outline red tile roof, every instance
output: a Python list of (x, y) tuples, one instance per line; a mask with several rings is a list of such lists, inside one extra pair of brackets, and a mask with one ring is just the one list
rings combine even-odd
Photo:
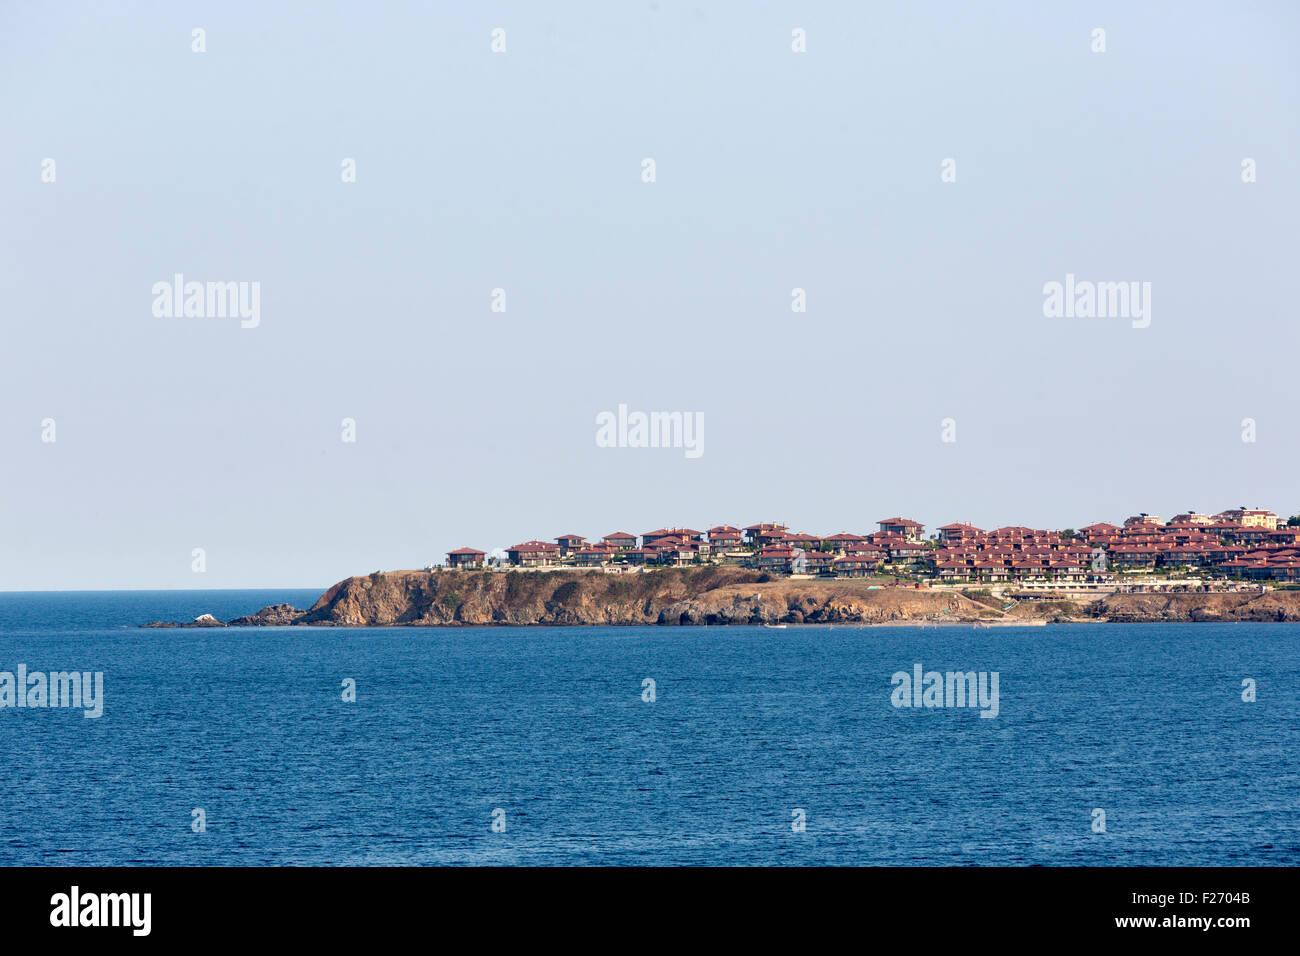
[(552, 552), (560, 550), (556, 543), (533, 540), (519, 544), (507, 549), (507, 551), (528, 552)]

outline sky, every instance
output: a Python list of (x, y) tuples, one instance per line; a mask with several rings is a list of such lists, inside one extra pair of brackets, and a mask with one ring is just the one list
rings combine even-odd
[[(1300, 382), (1295, 284), (1299, 187), (1300, 8), (1291, 3), (847, 3), (654, 3), (94, 3), (0, 4), (0, 589), (323, 587), (351, 574), (423, 566), (464, 545), (488, 550), (535, 538), (779, 520), (811, 533), (870, 532), (881, 517), (1071, 528), (1135, 514), (1255, 506), (1300, 513)], [(598, 445), (597, 416), (624, 406), (703, 421), (699, 450)], [(1147, 319), (1045, 315), (1045, 285), (1067, 279), (1149, 287)], [(159, 316), (154, 285), (186, 281), (258, 283), (257, 325), (227, 315)]]

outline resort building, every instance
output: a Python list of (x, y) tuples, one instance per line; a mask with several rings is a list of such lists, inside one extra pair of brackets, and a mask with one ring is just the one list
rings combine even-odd
[(483, 567), (486, 553), (472, 548), (463, 547), (447, 553), (447, 567), (452, 568), (474, 569)]
[(1208, 515), (1195, 512), (1187, 512), (1174, 516), (1169, 523), (1171, 526), (1182, 525), (1193, 525), (1202, 526), (1214, 523), (1214, 519)]
[(1157, 516), (1144, 513), (1126, 519), (1124, 526), (1128, 528), (1139, 526), (1163, 526), (1163, 520)]
[(787, 525), (775, 523), (761, 523), (743, 528), (744, 539), (751, 544), (762, 545), (761, 539), (770, 540), (777, 540), (780, 533), (784, 533), (787, 529)]
[(878, 562), (872, 559), (856, 556), (845, 556), (833, 560), (832, 568), (836, 576), (845, 577), (864, 577), (876, 573)]
[(864, 536), (841, 532), (821, 539), (822, 549), (837, 554), (845, 554), (852, 548), (859, 547), (868, 543)]
[(643, 533), (642, 538), (642, 548), (648, 548), (654, 546), (657, 541), (672, 538), (687, 541), (699, 542), (703, 540), (703, 532), (685, 528), (662, 528), (651, 532)]
[(833, 574), (833, 564), (835, 557), (832, 553), (818, 550), (809, 550), (798, 556), (792, 561), (792, 570), (798, 571), (802, 568), (802, 573), (822, 575)]
[(519, 544), (507, 549), (507, 556), (510, 564), (522, 567), (536, 567), (557, 564), (560, 558), (560, 548), (557, 544), (534, 540)]
[(1270, 511), (1258, 509), (1248, 509), (1243, 508), (1233, 509), (1219, 513), (1216, 517), (1220, 521), (1239, 524), (1248, 527), (1263, 527), (1270, 530), (1276, 529), (1279, 521), (1277, 515)]
[(708, 532), (708, 541), (713, 551), (734, 549), (740, 547), (743, 542), (743, 532), (738, 528), (727, 525), (721, 525), (710, 528)]
[(879, 533), (883, 535), (898, 536), (910, 541), (921, 541), (924, 525), (914, 521), (900, 517), (894, 517), (878, 521)]
[(940, 544), (960, 543), (968, 540), (972, 540), (986, 533), (969, 523), (955, 523), (939, 527), (937, 539)]
[(1124, 529), (1109, 523), (1097, 523), (1080, 528), (1080, 532), (1086, 541), (1101, 540), (1116, 535), (1120, 534)]
[(575, 553), (586, 546), (585, 539), (577, 535), (562, 535), (555, 540), (560, 549), (560, 553), (561, 557), (566, 556), (571, 553)]
[(794, 555), (793, 549), (776, 545), (770, 545), (758, 551), (753, 560), (753, 566), (761, 570), (772, 572), (789, 573), (791, 561)]

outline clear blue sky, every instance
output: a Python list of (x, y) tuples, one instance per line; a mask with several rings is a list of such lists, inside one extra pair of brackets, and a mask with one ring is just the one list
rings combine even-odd
[[(808, 532), (870, 531), (879, 517), (1063, 527), (1151, 512), (1254, 506), (1300, 512), (1296, 289), (1300, 16), (1294, 3), (933, 3), (655, 3), (632, 4), (8, 3), (0, 11), (0, 364), (0, 588), (325, 586), (348, 574), (422, 565), (463, 544), (487, 550), (535, 537), (780, 519)], [(154, 317), (151, 286), (179, 271), (191, 279), (261, 282), (261, 323)], [(1042, 286), (1065, 278), (1152, 282), (1152, 322), (1044, 318)], [(595, 415), (618, 407), (703, 413), (705, 453), (596, 447)], [(808, 312), (791, 313), (791, 288), (807, 289)], [(339, 181), (344, 157), (357, 159), (357, 183)], [(807, 30), (807, 53), (791, 52), (792, 28)], [(206, 549), (207, 573), (191, 572), (192, 548)], [(356, 419), (357, 442), (340, 441), (342, 418)], [(495, 287), (507, 290), (507, 312), (489, 311)], [(1093, 28), (1106, 29), (1106, 53), (1090, 52)], [(957, 183), (939, 181), (946, 157), (957, 160)], [(1258, 182), (1241, 183), (1244, 157), (1256, 160)], [(191, 53), (192, 28), (205, 29), (207, 52)], [(641, 182), (642, 158), (655, 158), (657, 182)], [(494, 27), (506, 30), (506, 53), (489, 50)], [(939, 440), (946, 417), (957, 420), (957, 442)], [(41, 182), (42, 159), (56, 160), (56, 182)], [(1245, 417), (1257, 420), (1257, 441), (1240, 440)], [(56, 420), (56, 442), (41, 442), (43, 419)]]

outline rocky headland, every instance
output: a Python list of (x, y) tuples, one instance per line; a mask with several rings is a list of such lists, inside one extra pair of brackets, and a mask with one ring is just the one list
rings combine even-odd
[(1099, 622), (1300, 621), (1300, 591), (1189, 593), (1119, 593), (1083, 603), (1065, 600), (1005, 602), (984, 592), (873, 586), (869, 581), (804, 579), (770, 576), (756, 571), (732, 567), (657, 569), (646, 573), (613, 575), (596, 572), (393, 571), (348, 578), (330, 588), (306, 611), (282, 603), (224, 623), (206, 615), (190, 623), (152, 622), (145, 627), (285, 626), (664, 625), (795, 624), (906, 624), (980, 623), (1002, 625), (1089, 621)]

